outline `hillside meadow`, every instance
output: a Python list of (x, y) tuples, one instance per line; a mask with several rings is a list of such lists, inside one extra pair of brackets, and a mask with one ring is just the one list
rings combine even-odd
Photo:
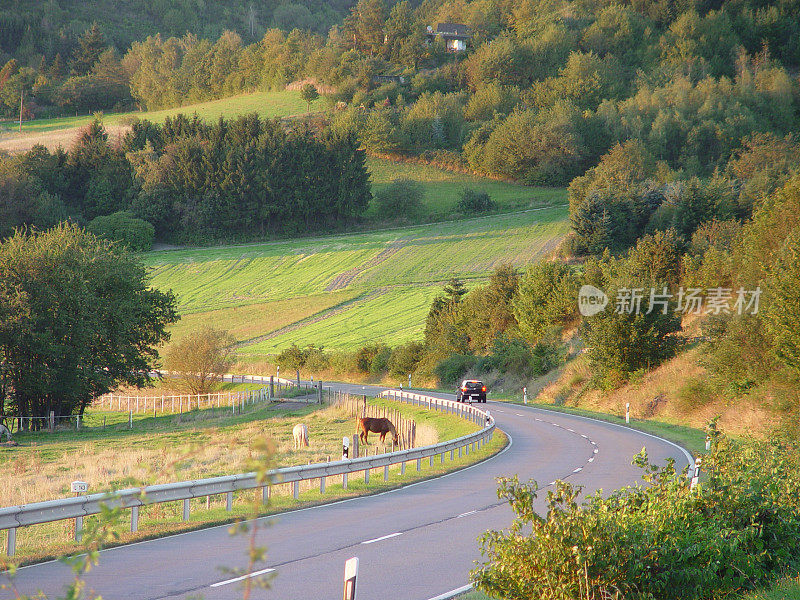
[[(228, 119), (255, 112), (263, 118), (278, 118), (307, 113), (307, 103), (301, 99), (299, 91), (280, 90), (242, 94), (222, 99), (156, 111), (138, 111), (104, 114), (102, 120), (112, 138), (123, 135), (134, 118), (146, 119), (152, 122), (163, 123), (165, 119), (181, 113), (189, 115), (197, 114), (203, 120), (213, 122), (221, 117)], [(60, 145), (66, 148), (70, 147), (81, 129), (89, 124), (94, 118), (92, 114), (47, 119), (39, 119), (23, 122), (21, 134), (14, 122), (7, 121), (0, 124), (0, 149), (12, 153), (28, 151), (34, 144), (41, 144), (53, 150)], [(317, 112), (325, 106), (324, 99), (319, 99), (311, 104), (312, 112)]]
[(472, 287), (486, 279), (496, 266), (506, 262), (521, 267), (546, 256), (567, 233), (566, 209), (560, 206), (464, 220), (340, 236), (289, 240), (237, 246), (150, 252), (143, 256), (158, 289), (172, 289), (177, 295), (182, 319), (172, 329), (177, 339), (200, 325), (213, 325), (231, 330), (237, 341), (241, 360), (257, 363), (293, 343), (322, 345), (328, 348), (349, 349), (366, 342), (382, 340), (393, 345), (421, 337), (430, 302), (449, 278), (457, 275)]

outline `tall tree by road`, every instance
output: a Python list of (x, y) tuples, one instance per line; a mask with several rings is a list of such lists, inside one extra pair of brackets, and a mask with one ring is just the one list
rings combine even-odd
[[(18, 231), (0, 244), (0, 367), (11, 390), (1, 411), (16, 417), (45, 417), (52, 411), (61, 416), (82, 413), (93, 397), (107, 392), (121, 383), (143, 387), (149, 380), (148, 373), (156, 366), (158, 346), (169, 337), (165, 326), (178, 320), (174, 295), (149, 288), (146, 269), (135, 256), (93, 236), (75, 225), (62, 224), (44, 232)], [(33, 428), (42, 428), (44, 420), (33, 420)], [(23, 427), (32, 424), (25, 419)]]

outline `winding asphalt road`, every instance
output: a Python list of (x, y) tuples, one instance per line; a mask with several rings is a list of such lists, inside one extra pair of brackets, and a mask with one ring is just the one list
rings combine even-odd
[[(394, 598), (401, 600), (426, 600), (468, 583), (468, 572), (480, 558), (478, 538), (485, 530), (506, 528), (513, 518), (509, 505), (496, 499), (496, 477), (518, 474), (521, 480), (536, 479), (541, 489), (538, 507), (542, 510), (548, 486), (558, 478), (582, 485), (587, 493), (598, 489), (611, 490), (635, 482), (640, 471), (630, 465), (632, 456), (645, 446), (651, 459), (659, 463), (672, 456), (681, 467), (691, 459), (686, 452), (669, 442), (623, 427), (574, 416), (492, 401), (484, 405), (495, 417), (498, 426), (510, 437), (511, 443), (501, 454), (462, 471), (374, 496), (353, 499), (267, 518), (271, 525), (261, 529), (259, 543), (268, 546), (267, 565), (274, 576), (271, 591), (256, 590), (251, 597), (287, 600), (337, 600), (341, 598), (344, 561), (356, 555), (360, 560), (358, 595), (359, 599)], [(230, 536), (226, 525), (102, 551), (100, 565), (86, 576), (87, 587), (107, 600), (151, 600), (171, 598), (241, 599), (241, 581), (223, 571), (246, 566), (246, 536)], [(28, 594), (40, 589), (53, 598), (71, 578), (66, 566), (53, 562), (20, 569), (15, 580), (20, 591)], [(360, 392), (361, 386), (342, 386), (337, 388)]]

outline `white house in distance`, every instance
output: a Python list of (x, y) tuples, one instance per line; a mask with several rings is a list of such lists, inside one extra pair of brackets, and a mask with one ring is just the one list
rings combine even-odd
[(430, 43), (439, 36), (444, 40), (448, 52), (460, 52), (465, 51), (467, 42), (471, 37), (469, 29), (466, 25), (453, 23), (438, 23), (435, 30), (429, 25), (426, 34), (428, 37)]

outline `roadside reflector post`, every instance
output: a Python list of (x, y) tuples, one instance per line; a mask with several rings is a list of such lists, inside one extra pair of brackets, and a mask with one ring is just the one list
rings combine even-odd
[(359, 560), (356, 556), (347, 560), (345, 564), (344, 581), (343, 600), (356, 600), (356, 588)]
[(630, 402), (626, 403), (626, 416), (625, 414), (626, 423), (630, 423)]
[(523, 387), (523, 403), (526, 404), (528, 403), (527, 394), (527, 387)]
[[(71, 484), (71, 490), (75, 495), (76, 497), (88, 492), (88, 483), (83, 481), (73, 481)], [(74, 538), (76, 542), (80, 542), (82, 538), (83, 520), (83, 516), (79, 516), (75, 518), (75, 533)]]
[(700, 470), (702, 459), (699, 457), (695, 459), (695, 465), (694, 474), (691, 480), (690, 489), (694, 490), (699, 481)]
[(343, 445), (342, 460), (345, 460), (349, 458), (349, 454), (350, 440), (348, 437), (343, 437)]

